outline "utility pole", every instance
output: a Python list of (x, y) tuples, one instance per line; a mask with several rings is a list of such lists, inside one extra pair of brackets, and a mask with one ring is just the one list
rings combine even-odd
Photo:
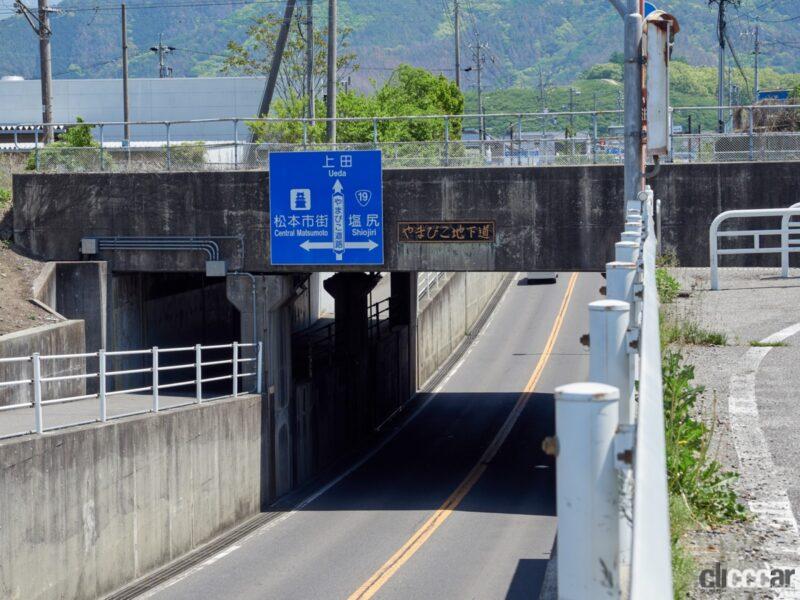
[(574, 131), (574, 95), (580, 95), (580, 91), (570, 86), (569, 91), (569, 107), (570, 115), (569, 117), (570, 129)]
[(482, 89), (482, 72), (485, 61), (485, 57), (482, 51), (488, 48), (488, 44), (482, 43), (476, 38), (476, 43), (472, 46), (473, 52), (473, 56), (477, 73), (478, 107), (480, 118), (479, 136), (481, 140), (485, 140), (485, 126), (483, 102)]
[(760, 40), (760, 26), (757, 24), (755, 28), (754, 53), (754, 69), (755, 71), (754, 76), (755, 80), (754, 85), (754, 90), (753, 103), (757, 103), (760, 89), (759, 68)]
[(122, 1), (121, 8), (121, 21), (122, 53), (123, 89), (123, 112), (124, 128), (123, 145), (128, 146), (130, 141), (129, 110), (128, 73), (128, 54), (127, 29), (126, 4)]
[(44, 131), (44, 143), (51, 143), (54, 138), (53, 128), (47, 125), (53, 122), (52, 109), (52, 67), (50, 39), (52, 34), (49, 18), (50, 13), (55, 11), (48, 6), (48, 0), (38, 0), (38, 13), (34, 14), (21, 0), (15, 0), (14, 7), (17, 13), (23, 15), (39, 39), (40, 55), (40, 68), (42, 119), (42, 123), (46, 125)]
[(258, 112), (258, 116), (268, 116), (277, 81), (288, 36), (294, 12), (296, 0), (287, 0), (284, 14), (271, 63), (267, 82)]
[(315, 118), (314, 59), (314, 54), (315, 50), (314, 45), (313, 5), (313, 0), (307, 0), (306, 5), (307, 21), (306, 19), (307, 57), (307, 79), (306, 84), (308, 100), (308, 118), (313, 122)]
[(455, 56), (455, 81), (458, 88), (461, 89), (461, 59), (460, 26), (460, 7), (459, 0), (454, 0), (454, 34)]
[[(52, 109), (52, 72), (51, 49), (50, 39), (52, 32), (50, 28), (48, 0), (38, 0), (39, 23), (40, 21), (39, 31), (40, 56), (41, 70), (41, 90), (43, 104), (42, 109), (43, 123), (48, 124), (53, 122)], [(45, 128), (45, 144), (53, 141), (54, 135), (52, 127)]]
[(540, 102), (540, 111), (542, 114), (542, 134), (543, 140), (546, 133), (546, 119), (545, 115), (546, 111), (546, 92), (544, 82), (543, 73), (540, 67), (539, 70), (539, 80)]
[(718, 45), (718, 91), (717, 95), (718, 107), (718, 125), (717, 127), (718, 133), (724, 133), (725, 125), (723, 108), (725, 97), (725, 59), (726, 37), (726, 24), (725, 11), (727, 3), (735, 3), (737, 0), (711, 0), (711, 2), (716, 3), (718, 7), (717, 27)]
[(336, 125), (337, 109), (336, 105), (337, 99), (337, 80), (338, 74), (337, 61), (337, 23), (338, 19), (337, 12), (337, 0), (328, 0), (328, 54), (327, 58), (328, 62), (327, 67), (327, 109), (328, 125), (327, 132), (328, 142), (335, 144), (336, 142), (337, 129)]
[(642, 51), (642, 27), (643, 19), (640, 9), (640, 4), (635, 0), (628, 0), (625, 21), (625, 31), (624, 46), (625, 50), (624, 81), (624, 197), (625, 203), (637, 201), (638, 193), (643, 189), (644, 158), (643, 147), (643, 122), (642, 118), (643, 100), (642, 94), (643, 76)]
[(166, 67), (165, 60), (165, 56), (175, 50), (175, 48), (170, 46), (164, 46), (162, 42), (162, 36), (160, 33), (158, 46), (152, 47), (149, 49), (158, 55), (159, 63), (159, 78), (163, 78), (170, 77), (172, 72), (171, 68)]

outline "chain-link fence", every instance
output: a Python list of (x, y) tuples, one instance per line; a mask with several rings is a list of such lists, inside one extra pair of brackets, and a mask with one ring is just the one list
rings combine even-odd
[[(28, 154), (28, 168), (49, 173), (111, 171), (118, 172), (268, 169), (271, 152), (380, 149), (385, 168), (524, 166), (531, 167), (618, 164), (624, 161), (624, 139), (621, 125), (599, 125), (617, 117), (617, 111), (515, 114), (448, 116), (425, 116), (339, 119), (343, 135), (357, 130), (360, 138), (371, 141), (320, 143), (312, 138), (320, 133), (305, 119), (263, 119), (250, 121), (231, 119), (173, 122), (145, 122), (129, 124), (129, 141), (122, 143), (123, 129), (120, 123), (90, 124), (97, 141), (92, 147), (67, 147), (61, 144), (42, 146), (44, 126), (35, 126), (33, 143), (0, 146), (4, 150)], [(726, 107), (719, 128), (727, 132), (698, 130), (711, 114), (717, 115), (716, 107), (674, 108), (672, 115), (672, 152), (664, 162), (686, 163), (693, 162), (788, 161), (800, 160), (800, 133), (797, 126), (800, 106), (770, 105), (749, 107)], [(398, 141), (421, 123), (434, 139), (425, 141)], [(258, 125), (276, 140), (253, 144), (249, 138)], [(493, 136), (498, 130), (507, 132), (504, 140)], [(575, 131), (573, 123), (585, 129)]]

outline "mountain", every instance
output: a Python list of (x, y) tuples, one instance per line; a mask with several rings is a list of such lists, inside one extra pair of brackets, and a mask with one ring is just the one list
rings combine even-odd
[[(488, 88), (538, 87), (540, 69), (545, 83), (567, 83), (594, 64), (607, 61), (613, 52), (621, 50), (621, 21), (609, 3), (602, 0), (462, 0), (463, 66), (472, 63), (470, 46), (478, 36), (489, 45), (484, 79)], [(128, 18), (131, 76), (157, 76), (157, 58), (149, 49), (163, 35), (164, 42), (178, 49), (167, 58), (175, 76), (215, 75), (228, 40), (243, 41), (247, 27), (256, 15), (283, 10), (283, 0), (213, 2), (128, 0)], [(372, 0), (340, 0), (341, 25), (353, 28), (349, 39), (362, 64), (354, 85), (367, 88), (369, 79), (383, 80), (399, 62), (407, 62), (452, 76), (452, 0), (403, 0), (399, 2), (376, 2)], [(120, 73), (120, 7), (105, 0), (64, 0), (57, 6), (62, 12), (53, 17), (53, 71), (56, 77), (118, 77)], [(800, 71), (800, 18), (796, 0), (743, 0), (741, 9), (729, 9), (729, 34), (742, 63), (752, 65), (752, 36), (746, 36), (759, 18), (762, 32), (762, 63), (783, 72)], [(665, 8), (680, 19), (682, 30), (677, 39), (675, 56), (695, 65), (716, 65), (716, 16), (705, 0), (674, 0)], [(0, 75), (38, 76), (38, 43), (28, 24), (9, 10), (10, 0), (0, 1), (0, 49)], [(326, 10), (325, 0), (315, 0), (315, 19), (324, 25)], [(474, 70), (464, 75), (466, 87), (474, 85)]]

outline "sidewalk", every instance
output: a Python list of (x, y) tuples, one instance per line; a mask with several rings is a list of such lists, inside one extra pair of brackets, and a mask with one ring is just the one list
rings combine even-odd
[[(696, 384), (705, 386), (703, 418), (714, 431), (712, 454), (725, 468), (738, 471), (741, 477), (735, 486), (742, 503), (747, 506), (752, 518), (746, 523), (691, 534), (686, 542), (697, 563), (698, 574), (720, 562), (724, 568), (764, 568), (765, 564), (795, 568), (800, 581), (800, 536), (796, 519), (800, 512), (800, 395), (795, 391), (800, 389), (800, 272), (793, 271), (790, 279), (778, 279), (778, 269), (720, 269), (721, 292), (710, 292), (708, 269), (670, 268), (670, 273), (680, 281), (682, 290), (692, 293), (678, 299), (672, 310), (681, 318), (695, 322), (705, 329), (726, 334), (728, 345), (723, 347), (688, 346), (682, 349), (686, 361), (695, 366)], [(780, 596), (769, 590), (712, 592), (701, 590), (697, 582), (695, 598), (780, 598), (799, 597), (785, 591)], [(752, 342), (767, 342), (765, 346), (753, 347)]]

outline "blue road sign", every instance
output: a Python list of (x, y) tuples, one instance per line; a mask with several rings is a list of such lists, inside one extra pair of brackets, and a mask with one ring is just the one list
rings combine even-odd
[(655, 5), (653, 3), (649, 2), (645, 2), (644, 7), (644, 17), (646, 17), (651, 13), (657, 10)]
[(382, 265), (384, 261), (383, 252), (383, 214), (381, 151), (330, 151), (326, 152), (294, 152), (270, 154), (270, 215), (271, 265)]

